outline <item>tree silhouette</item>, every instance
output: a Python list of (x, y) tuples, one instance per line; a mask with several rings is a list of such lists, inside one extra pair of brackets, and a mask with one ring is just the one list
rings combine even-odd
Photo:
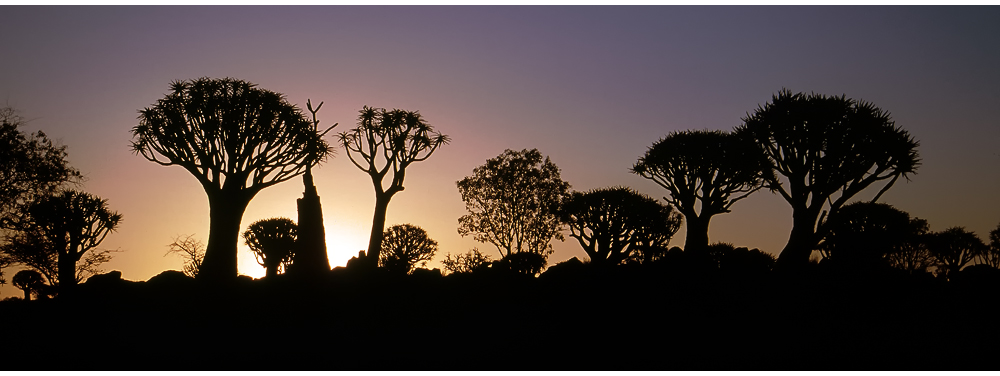
[[(913, 244), (922, 233), (924, 221), (920, 220), (914, 221), (909, 214), (888, 204), (869, 202), (854, 202), (843, 207), (826, 221), (827, 235), (819, 245), (824, 258), (841, 266), (852, 268), (867, 267), (890, 266), (894, 254), (904, 254), (912, 259), (911, 250)], [(913, 262), (904, 262), (904, 268), (914, 268)]]
[(919, 218), (912, 218), (910, 221), (909, 230), (906, 235), (906, 240), (901, 243), (900, 247), (887, 255), (888, 260), (891, 266), (897, 269), (906, 271), (911, 274), (919, 272), (925, 272), (934, 265), (935, 260), (927, 247), (927, 239), (929, 232), (929, 226), (926, 220)]
[(825, 234), (821, 213), (826, 205), (831, 216), (855, 195), (877, 182), (888, 181), (871, 201), (875, 202), (901, 176), (908, 178), (908, 174), (913, 173), (919, 164), (916, 148), (918, 144), (907, 132), (894, 124), (888, 113), (869, 103), (843, 97), (831, 97), (815, 94), (794, 94), (784, 88), (771, 101), (745, 117), (735, 133), (752, 141), (762, 149), (776, 172), (785, 178), (784, 183), (775, 175), (769, 178), (768, 187), (778, 193), (793, 207), (793, 223), (788, 242), (778, 256), (778, 267), (804, 267), (809, 261), (810, 254)]
[(664, 198), (684, 215), (687, 228), (684, 250), (702, 249), (709, 245), (708, 231), (711, 218), (717, 214), (728, 213), (733, 204), (762, 188), (766, 180), (773, 175), (767, 160), (754, 145), (732, 134), (722, 131), (683, 131), (674, 132), (654, 143), (632, 168), (631, 171), (658, 184), (669, 191), (670, 197)]
[(420, 263), (424, 265), (431, 260), (438, 248), (438, 243), (428, 237), (426, 231), (419, 227), (408, 224), (390, 226), (383, 234), (382, 247), (379, 262), (379, 266), (397, 273), (408, 274)]
[(991, 267), (1000, 269), (1000, 223), (997, 227), (989, 233), (990, 242), (988, 246), (982, 249), (977, 258), (979, 264), (983, 264), (991, 266)]
[(928, 238), (928, 249), (937, 262), (939, 273), (942, 272), (949, 279), (953, 276), (974, 259), (986, 246), (978, 236), (973, 232), (967, 231), (962, 227), (953, 227), (944, 231), (931, 234)]
[(24, 295), (24, 300), (28, 301), (31, 300), (31, 292), (38, 290), (40, 286), (44, 284), (43, 277), (39, 272), (29, 269), (19, 271), (13, 276), (12, 281), (14, 286), (23, 291)]
[(0, 107), (0, 217), (0, 218), (0, 228), (10, 228), (10, 216), (16, 216), (21, 207), (42, 196), (52, 194), (60, 187), (69, 182), (79, 182), (82, 178), (80, 172), (69, 166), (65, 146), (56, 146), (42, 131), (26, 134), (17, 129), (25, 122), (12, 107)]
[[(348, 156), (355, 166), (369, 174), (375, 190), (376, 201), (366, 263), (370, 266), (375, 266), (380, 259), (383, 232), (388, 204), (393, 196), (404, 189), (404, 181), (406, 169), (412, 163), (426, 160), (438, 147), (451, 141), (448, 137), (437, 132), (416, 112), (395, 109), (391, 111), (380, 108), (371, 108), (366, 106), (360, 111), (358, 127), (340, 134), (340, 141), (348, 152)], [(385, 185), (388, 178), (388, 186)]]
[(51, 196), (44, 197), (30, 205), (27, 210), (27, 216), (20, 221), (15, 235), (8, 238), (9, 243), (5, 245), (5, 252), (16, 261), (39, 271), (53, 284), (57, 283), (62, 291), (75, 285), (90, 275), (99, 273), (98, 265), (111, 260), (110, 250), (97, 250), (96, 248), (110, 233), (115, 231), (122, 219), (121, 215), (108, 209), (107, 200), (82, 192), (67, 190)]
[(164, 166), (179, 165), (196, 177), (208, 195), (211, 221), (209, 239), (199, 277), (208, 279), (235, 278), (237, 274), (237, 244), (242, 217), (249, 202), (261, 190), (303, 174), (307, 168), (320, 163), (331, 153), (331, 147), (321, 138), (337, 124), (319, 132), (316, 123), (305, 118), (298, 108), (288, 103), (282, 94), (258, 88), (255, 84), (230, 78), (220, 79), (201, 78), (197, 80), (172, 82), (170, 92), (155, 104), (140, 111), (139, 125), (133, 128), (132, 150), (151, 161)]
[(482, 254), (476, 247), (469, 252), (464, 254), (457, 254), (453, 259), (451, 254), (447, 254), (445, 258), (442, 262), (443, 267), (448, 272), (453, 274), (470, 273), (490, 263), (492, 259), (487, 255)]
[(205, 251), (203, 242), (194, 238), (194, 234), (182, 237), (180, 236), (175, 237), (174, 242), (168, 245), (169, 249), (167, 254), (173, 253), (178, 254), (184, 259), (184, 263), (182, 271), (186, 275), (190, 277), (197, 277), (204, 258)]
[(246, 244), (254, 254), (257, 261), (260, 265), (266, 268), (266, 276), (270, 277), (275, 276), (279, 273), (279, 269), (286, 271), (293, 260), (297, 236), (297, 225), (289, 218), (272, 218), (253, 222), (243, 234)]
[(592, 265), (617, 265), (630, 258), (641, 247), (657, 247), (664, 248), (683, 222), (672, 206), (661, 204), (654, 199), (625, 187), (613, 187), (593, 190), (585, 193), (573, 192), (565, 202), (562, 209), (563, 220), (567, 223), (572, 237), (576, 238), (587, 254)]
[(528, 252), (546, 256), (552, 253), (550, 239), (564, 240), (559, 210), (571, 186), (560, 178), (558, 167), (536, 149), (517, 151), (507, 149), (503, 154), (488, 160), (484, 165), (474, 168), (473, 175), (456, 182), (469, 214), (460, 217), (458, 231), (463, 236), (473, 235), (476, 241), (495, 245), (502, 258), (514, 253)]

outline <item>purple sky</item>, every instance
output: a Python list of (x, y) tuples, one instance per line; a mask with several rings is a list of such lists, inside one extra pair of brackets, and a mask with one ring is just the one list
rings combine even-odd
[[(307, 99), (326, 102), (319, 116), (323, 124), (341, 123), (336, 132), (354, 127), (358, 110), (364, 105), (420, 111), (431, 124), (454, 140), (426, 161), (411, 166), (405, 190), (392, 199), (386, 225), (410, 223), (423, 227), (441, 245), (432, 267), (447, 253), (463, 253), (474, 247), (496, 257), (494, 248), (457, 235), (457, 219), (466, 212), (454, 183), (505, 149), (537, 148), (562, 168), (562, 175), (577, 191), (623, 184), (658, 198), (667, 194), (662, 188), (627, 171), (653, 142), (672, 131), (688, 129), (729, 129), (782, 88), (867, 100), (891, 113), (895, 121), (920, 141), (921, 166), (911, 182), (894, 186), (882, 200), (929, 222), (934, 232), (961, 225), (983, 237), (1000, 222), (1000, 47), (1000, 7), (651, 6), (421, 7), (367, 6), (257, 7), (125, 7), (1, 6), (0, 13), (0, 98), (30, 120), (25, 131), (42, 130), (68, 147), (70, 162), (88, 177), (82, 189), (107, 199), (111, 208), (125, 215), (121, 227), (102, 246), (122, 250), (104, 269), (122, 271), (125, 279), (144, 280), (166, 269), (180, 269), (181, 258), (163, 255), (175, 235), (190, 234), (208, 240), (208, 202), (196, 180), (179, 167), (161, 167), (129, 152), (130, 129), (137, 124), (137, 111), (163, 97), (171, 80), (229, 76), (254, 82), (303, 107)], [(350, 164), (343, 151), (314, 172), (322, 199), (332, 265), (342, 265), (366, 245), (375, 197), (367, 175)], [(791, 210), (781, 198), (764, 191), (734, 205), (732, 213), (714, 217), (709, 238), (777, 253), (788, 238)], [(277, 215), (295, 218), (295, 199), (302, 195), (298, 179), (264, 190), (249, 206), (242, 225)], [(575, 240), (556, 242), (550, 264), (585, 255)], [(241, 243), (240, 272), (258, 277), (264, 273)], [(671, 244), (683, 245), (683, 228)], [(2, 296), (20, 294), (7, 285)]]

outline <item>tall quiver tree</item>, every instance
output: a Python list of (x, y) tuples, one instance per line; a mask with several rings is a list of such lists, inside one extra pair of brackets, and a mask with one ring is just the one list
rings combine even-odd
[(755, 146), (733, 134), (722, 131), (684, 131), (674, 132), (654, 143), (632, 168), (632, 172), (653, 181), (668, 191), (670, 195), (664, 199), (676, 207), (686, 220), (686, 231), (685, 250), (703, 249), (709, 245), (708, 229), (711, 218), (715, 215), (729, 212), (733, 204), (764, 187), (767, 177), (772, 175), (768, 162)]
[[(306, 274), (311, 275), (320, 274), (331, 270), (327, 254), (321, 202), (316, 189), (311, 171), (311, 166), (308, 166), (303, 177), (304, 188), (303, 197), (297, 200), (298, 218), (298, 230), (294, 260), (286, 272), (298, 275)], [(316, 114), (323, 104), (322, 102), (313, 110), (311, 103), (307, 101), (307, 107), (312, 115), (314, 127), (319, 126)]]
[(261, 190), (303, 174), (307, 168), (323, 161), (332, 150), (322, 138), (333, 126), (321, 132), (293, 105), (287, 102), (282, 94), (258, 88), (255, 84), (231, 78), (218, 79), (200, 78), (195, 80), (173, 82), (169, 93), (152, 106), (140, 111), (139, 125), (133, 128), (133, 151), (151, 161), (165, 166), (179, 165), (196, 177), (208, 195), (211, 221), (209, 238), (199, 278), (217, 280), (237, 277), (237, 245), (242, 217), (249, 202)]
[(777, 173), (769, 179), (768, 186), (782, 196), (793, 208), (793, 223), (788, 242), (777, 259), (777, 266), (784, 269), (804, 266), (827, 230), (823, 223), (825, 214), (833, 215), (855, 195), (881, 180), (887, 182), (870, 202), (874, 202), (897, 181), (900, 176), (906, 178), (918, 168), (917, 141), (892, 121), (889, 113), (869, 103), (848, 98), (815, 94), (792, 93), (784, 88), (771, 101), (747, 116), (735, 132), (759, 146)]
[(412, 163), (426, 160), (438, 147), (449, 142), (449, 137), (434, 130), (422, 117), (419, 113), (396, 109), (389, 111), (383, 108), (373, 108), (364, 106), (358, 118), (358, 127), (340, 134), (340, 141), (348, 152), (348, 156), (355, 166), (369, 174), (374, 187), (376, 199), (369, 245), (365, 264), (371, 267), (376, 267), (380, 256), (388, 204), (393, 196), (404, 189), (403, 185), (406, 169)]

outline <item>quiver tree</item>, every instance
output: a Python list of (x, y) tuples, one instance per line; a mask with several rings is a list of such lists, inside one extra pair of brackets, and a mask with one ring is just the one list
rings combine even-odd
[(271, 218), (252, 223), (243, 234), (246, 244), (254, 254), (257, 261), (260, 265), (266, 268), (266, 276), (271, 277), (276, 275), (282, 270), (287, 270), (293, 259), (296, 245), (297, 233), (297, 225), (291, 220), (287, 218)]
[(931, 234), (928, 238), (928, 249), (937, 262), (938, 274), (943, 274), (950, 279), (987, 247), (974, 232), (967, 231), (962, 227), (953, 227), (944, 231)]
[(396, 273), (403, 274), (409, 274), (420, 262), (422, 266), (432, 259), (438, 248), (438, 243), (434, 240), (429, 238), (426, 231), (419, 227), (409, 224), (390, 226), (383, 234), (382, 247), (382, 252), (379, 259), (379, 266)]
[(364, 106), (358, 118), (358, 127), (338, 135), (352, 163), (370, 176), (375, 192), (375, 206), (367, 257), (364, 261), (368, 266), (375, 266), (380, 258), (383, 232), (388, 204), (393, 196), (404, 189), (404, 181), (406, 169), (412, 163), (426, 160), (436, 149), (450, 141), (449, 137), (434, 130), (422, 117), (419, 113), (396, 109), (389, 111), (382, 108), (373, 108)]
[(766, 159), (755, 146), (732, 134), (722, 131), (684, 131), (674, 132), (654, 143), (632, 168), (632, 172), (655, 182), (670, 193), (665, 199), (686, 217), (686, 229), (685, 250), (703, 249), (709, 245), (709, 223), (713, 215), (729, 212), (734, 203), (761, 189), (772, 173)]
[(16, 216), (22, 207), (40, 197), (52, 194), (66, 183), (79, 182), (82, 178), (80, 172), (69, 166), (65, 146), (55, 146), (49, 138), (41, 131), (29, 134), (22, 133), (19, 129), (24, 120), (11, 107), (1, 107), (0, 112), (0, 228), (9, 228), (13, 225), (9, 223), (10, 216)]
[(683, 221), (670, 204), (664, 205), (647, 196), (625, 187), (613, 187), (593, 190), (585, 193), (573, 192), (565, 202), (561, 211), (563, 220), (569, 227), (571, 236), (576, 238), (587, 254), (592, 265), (617, 265), (630, 258), (633, 253), (644, 247), (657, 248), (665, 248)]
[(484, 165), (474, 168), (473, 175), (456, 182), (469, 214), (460, 217), (458, 231), (461, 236), (473, 235), (476, 241), (494, 244), (503, 259), (514, 253), (528, 252), (546, 256), (552, 253), (551, 239), (565, 240), (561, 232), (563, 224), (559, 216), (560, 208), (571, 186), (560, 178), (559, 168), (545, 156), (544, 160), (538, 149), (515, 151), (507, 149), (503, 154), (488, 160)]
[(12, 279), (12, 284), (17, 288), (22, 290), (24, 294), (24, 300), (31, 300), (31, 293), (37, 291), (45, 283), (42, 276), (38, 271), (27, 269), (26, 270), (22, 270), (15, 274)]
[(855, 195), (878, 182), (886, 182), (871, 201), (875, 202), (900, 176), (907, 178), (918, 166), (917, 142), (904, 130), (894, 124), (889, 113), (869, 103), (852, 99), (814, 94), (793, 94), (783, 88), (771, 101), (745, 117), (735, 132), (740, 137), (750, 140), (760, 148), (777, 174), (768, 177), (768, 187), (779, 194), (793, 207), (793, 223), (788, 242), (779, 255), (777, 266), (798, 268), (807, 264), (811, 253), (827, 232), (821, 212), (833, 215)]
[(236, 278), (237, 274), (237, 244), (242, 217), (249, 202), (261, 190), (303, 174), (306, 169), (323, 161), (331, 152), (329, 145), (321, 138), (337, 124), (321, 131), (317, 127), (317, 122), (308, 120), (297, 107), (287, 102), (282, 94), (258, 88), (255, 84), (231, 78), (219, 79), (202, 78), (194, 80), (173, 82), (169, 93), (155, 104), (140, 111), (139, 125), (133, 128), (132, 150), (151, 161), (164, 166), (179, 165), (194, 175), (207, 193), (210, 207), (210, 232), (204, 260), (198, 277), (210, 279)]
[(989, 233), (989, 237), (990, 243), (979, 254), (977, 258), (978, 263), (981, 264), (988, 265), (994, 268), (1000, 268), (1000, 224), (997, 227)]
[(97, 266), (111, 259), (110, 251), (96, 249), (108, 234), (115, 231), (122, 219), (122, 215), (108, 209), (106, 200), (84, 192), (72, 191), (62, 191), (57, 194), (45, 197), (31, 204), (27, 210), (27, 216), (22, 218), (15, 235), (8, 238), (9, 243), (5, 245), (6, 253), (19, 263), (29, 266), (45, 275), (51, 284), (57, 283), (63, 291), (89, 276), (100, 272)]

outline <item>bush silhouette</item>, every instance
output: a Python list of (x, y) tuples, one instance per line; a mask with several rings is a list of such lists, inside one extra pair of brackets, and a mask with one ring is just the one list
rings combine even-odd
[(15, 274), (12, 279), (12, 284), (23, 291), (24, 295), (24, 300), (28, 301), (31, 300), (31, 293), (39, 290), (44, 283), (42, 275), (38, 272), (34, 270), (26, 269), (28, 270), (22, 270)]
[(423, 266), (432, 259), (437, 249), (437, 242), (429, 238), (425, 230), (417, 226), (408, 224), (390, 226), (385, 232), (382, 239), (382, 251), (379, 261), (380, 266), (398, 274), (409, 274), (419, 264)]

